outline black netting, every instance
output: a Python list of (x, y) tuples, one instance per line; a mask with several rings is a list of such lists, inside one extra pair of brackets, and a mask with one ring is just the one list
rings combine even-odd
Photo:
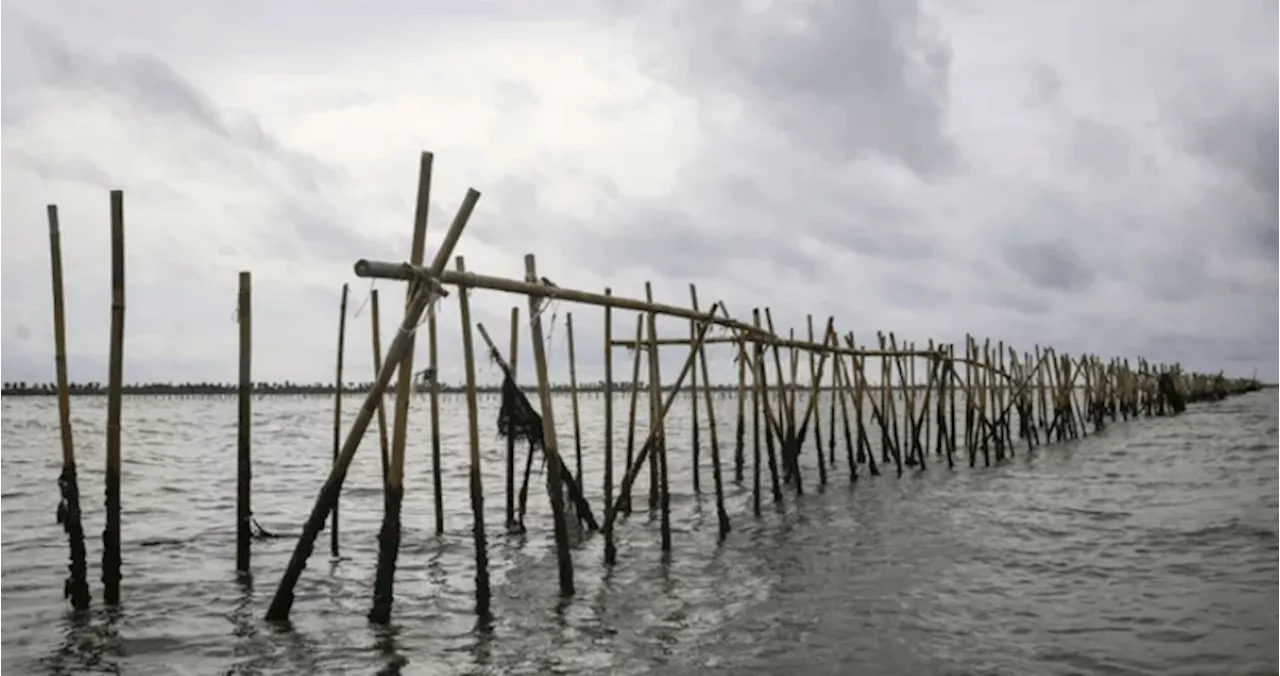
[(513, 437), (526, 440), (533, 448), (541, 448), (543, 439), (543, 431), (542, 420), (538, 412), (534, 410), (526, 396), (513, 381), (509, 371), (504, 365), (500, 365), (504, 374), (501, 405), (498, 418), (498, 432), (501, 437)]

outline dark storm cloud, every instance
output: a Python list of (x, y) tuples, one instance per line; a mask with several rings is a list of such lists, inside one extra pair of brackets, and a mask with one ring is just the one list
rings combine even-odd
[(770, 124), (813, 152), (838, 161), (869, 155), (885, 156), (924, 175), (948, 167), (954, 152), (944, 130), (949, 91), (950, 46), (934, 32), (913, 0), (870, 0), (859, 2), (828, 0), (802, 3), (770, 3), (766, 9), (754, 12), (739, 4), (703, 3), (646, 3), (643, 10), (628, 10), (625, 14), (643, 13), (648, 35), (656, 39), (649, 54), (663, 78), (686, 83), (687, 90), (714, 103), (714, 94), (736, 97), (747, 114), (763, 116)]

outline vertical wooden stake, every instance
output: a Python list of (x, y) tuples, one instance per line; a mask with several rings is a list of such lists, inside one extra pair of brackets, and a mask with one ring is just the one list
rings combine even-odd
[(58, 482), (61, 498), (58, 510), (58, 518), (68, 537), (70, 559), (69, 575), (64, 587), (64, 595), (76, 610), (89, 609), (91, 599), (87, 578), (87, 558), (79, 496), (77, 472), (73, 441), (73, 431), (70, 414), (70, 388), (67, 369), (63, 281), (59, 223), (56, 205), (48, 205), (47, 210), (50, 240), (55, 348), (55, 360), (63, 467)]
[[(467, 288), (461, 285), (457, 287), (459, 307), (463, 330), (464, 365), (466, 374), (470, 456), (469, 475), (469, 489), (473, 520), (473, 539), (475, 551), (475, 591), (476, 613), (482, 618), (490, 618), (490, 592), (486, 535), (485, 531), (483, 489), (481, 477), (481, 461), (474, 352), (471, 318)], [(464, 258), (459, 255), (456, 259), (456, 267), (459, 273), (465, 272)]]
[(739, 340), (737, 344), (738, 350), (738, 378), (737, 419), (734, 461), (734, 481), (740, 484), (743, 480), (744, 466), (745, 416), (746, 394), (746, 366), (747, 356), (745, 340)]
[(239, 367), (238, 410), (236, 523), (237, 527), (236, 572), (248, 573), (250, 569), (251, 523), (251, 479), (252, 475), (251, 452), (251, 430), (252, 382), (251, 275), (248, 271), (239, 273), (237, 316), (239, 328)]
[[(563, 464), (560, 459), (546, 359), (544, 337), (539, 307), (540, 299), (532, 295), (528, 296), (535, 370), (537, 375), (543, 426), (543, 449), (548, 457), (546, 479), (554, 526), (554, 532), (561, 596), (572, 596), (575, 592), (573, 565), (566, 522), (561, 474)], [(533, 284), (538, 281), (535, 257), (530, 254), (525, 256), (526, 281)]]
[[(345, 331), (345, 323), (347, 312), (349, 285), (344, 283), (342, 288), (336, 362), (334, 413), (332, 443), (332, 462), (337, 462), (341, 447), (342, 399), (344, 391), (343, 380), (343, 366)], [(330, 540), (331, 556), (335, 558), (340, 556), (339, 502), (335, 502), (331, 515)]]
[[(723, 540), (731, 530), (730, 523), (724, 503), (721, 461), (712, 390), (705, 354), (705, 346), (698, 344), (697, 357), (701, 370), (712, 453), (712, 468), (719, 533), (719, 537)], [(699, 311), (696, 287), (690, 284), (692, 308), (695, 312)], [(693, 322), (691, 326), (691, 340), (696, 341), (699, 333), (697, 323)], [(693, 393), (696, 401), (696, 389)]]
[[(514, 531), (517, 527), (515, 515), (515, 453), (516, 435), (508, 434), (506, 441), (506, 528), (510, 531)], [(509, 370), (513, 383), (518, 385), (517, 376), (519, 324), (519, 306), (513, 306), (511, 310), (510, 325)]]
[[(389, 472), (384, 492), (383, 518), (378, 536), (378, 552), (372, 603), (367, 617), (372, 623), (385, 624), (389, 622), (394, 601), (394, 578), (401, 537), (401, 512), (404, 490), (404, 466), (407, 443), (408, 414), (413, 392), (413, 369), (416, 340), (411, 338), (399, 356)], [(432, 153), (424, 152), (420, 157), (410, 256), (410, 263), (419, 267), (423, 263), (429, 210), (433, 163)], [(479, 192), (469, 190), (450, 229), (432, 261), (431, 271), (436, 274), (443, 272), (456, 239), (479, 197)], [(417, 292), (418, 282), (406, 283), (406, 307)], [(427, 309), (433, 347), (435, 342), (434, 309), (428, 304)], [(438, 381), (437, 370), (430, 373), (432, 382)], [(433, 419), (433, 436), (437, 427)]]
[[(698, 369), (696, 367), (691, 374), (690, 388), (691, 414), (692, 479), (694, 494), (700, 494), (700, 439)], [(695, 340), (697, 335), (697, 322), (690, 320), (689, 325), (689, 331), (690, 341)], [(696, 285), (690, 284), (690, 291), (694, 309), (697, 307)]]
[[(377, 418), (379, 441), (381, 474), (385, 493), (389, 474), (390, 456), (389, 438), (385, 411), (384, 398), (378, 398), (377, 403)], [(380, 315), (378, 289), (371, 289), (370, 294), (372, 353), (373, 363), (373, 370), (375, 374), (381, 371), (382, 365), (380, 330)]]
[(104, 534), (103, 568), (104, 600), (109, 606), (119, 604), (122, 560), (121, 546), (121, 429), (125, 303), (124, 199), (122, 190), (113, 190), (110, 194), (111, 223), (112, 293), (108, 384), (105, 487), (106, 511)]
[(429, 417), (431, 429), (431, 447), (434, 531), (437, 536), (444, 535), (444, 512), (442, 466), (442, 446), (440, 430), (440, 390), (438, 373), (439, 361), (439, 345), (437, 321), (434, 309), (429, 309), (427, 314), (428, 352), (428, 367), (431, 377), (429, 384)]
[[(656, 312), (650, 311), (647, 315), (649, 346), (648, 356), (650, 381), (650, 429), (657, 432), (653, 435), (655, 452), (650, 456), (657, 459), (656, 464), (651, 458), (651, 465), (657, 467), (660, 516), (661, 549), (664, 553), (671, 551), (670, 514), (670, 499), (663, 413), (658, 338), (656, 330)], [(646, 281), (646, 301), (653, 303), (652, 286)]]
[[(641, 356), (643, 352), (641, 345), (643, 338), (643, 315), (636, 314), (636, 322), (635, 341), (633, 351), (633, 366), (630, 387), (629, 417), (627, 433), (626, 458), (626, 467), (630, 468), (634, 462), (634, 447), (639, 389)], [(632, 499), (629, 490), (622, 495), (621, 509), (624, 514), (630, 514), (632, 510)]]
[[(604, 509), (608, 512), (613, 504), (614, 463), (613, 454), (614, 429), (613, 410), (613, 318), (612, 307), (606, 305), (604, 312), (604, 459), (603, 489), (604, 497)], [(616, 547), (611, 527), (605, 533), (606, 562), (616, 559)], [(604, 291), (605, 296), (611, 296), (611, 289), (607, 287)]]
[(566, 328), (569, 358), (569, 368), (572, 418), (575, 449), (575, 477), (578, 487), (583, 486), (582, 452), (580, 418), (576, 372), (576, 360), (572, 314), (570, 311), (566, 315)]

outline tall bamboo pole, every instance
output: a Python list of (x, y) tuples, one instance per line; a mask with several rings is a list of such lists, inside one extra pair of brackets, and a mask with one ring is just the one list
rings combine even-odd
[(104, 533), (103, 569), (104, 601), (109, 605), (119, 604), (122, 558), (121, 549), (121, 430), (125, 301), (124, 199), (122, 190), (113, 190), (110, 194), (111, 219), (112, 293), (108, 384), (105, 493), (106, 501), (106, 515)]
[[(343, 367), (345, 328), (349, 288), (348, 284), (344, 283), (342, 287), (336, 361), (335, 392), (332, 444), (332, 460), (336, 464), (340, 451), (342, 438), (341, 437), (343, 382)], [(332, 512), (330, 534), (330, 542), (331, 556), (340, 557), (339, 518), (340, 501), (336, 501)]]
[[(490, 594), (487, 547), (484, 519), (483, 489), (481, 477), (481, 458), (477, 404), (476, 379), (471, 317), (467, 288), (461, 287), (457, 290), (463, 331), (464, 364), (466, 373), (470, 455), (469, 476), (469, 490), (473, 519), (473, 537), (476, 567), (475, 578), (475, 598), (477, 615), (483, 618), (490, 617)], [(463, 257), (457, 256), (456, 266), (459, 272), (466, 271)]]
[[(384, 624), (389, 621), (394, 597), (394, 577), (401, 535), (401, 509), (404, 491), (403, 481), (409, 407), (412, 397), (412, 388), (415, 341), (411, 339), (400, 357), (395, 403), (390, 465), (385, 489), (383, 518), (378, 537), (378, 555), (372, 604), (367, 618), (373, 623)], [(428, 219), (433, 163), (433, 155), (427, 151), (420, 155), (419, 171), (410, 257), (410, 264), (417, 266), (423, 264)], [(438, 250), (431, 271), (442, 272), (447, 264), (447, 253), (442, 260)], [(406, 306), (410, 303), (415, 290), (411, 284), (406, 287)], [(432, 345), (435, 345), (434, 323), (430, 329)], [(428, 308), (429, 318), (434, 318), (434, 312)], [(438, 379), (433, 371), (432, 380)], [(468, 211), (464, 200), (463, 209)]]
[(252, 364), (251, 291), (251, 274), (245, 271), (239, 273), (237, 316), (239, 328), (239, 367), (238, 408), (236, 525), (237, 529), (236, 570), (242, 574), (250, 571), (251, 523), (251, 488), (252, 474), (251, 451)]

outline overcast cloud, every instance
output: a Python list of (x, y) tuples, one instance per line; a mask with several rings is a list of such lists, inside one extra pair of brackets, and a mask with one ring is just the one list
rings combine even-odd
[[(523, 254), (536, 253), (540, 272), (565, 286), (640, 296), (648, 279), (663, 302), (687, 303), (692, 282), (704, 307), (721, 298), (739, 318), (770, 305), (781, 329), (832, 316), (867, 343), (879, 328), (906, 339), (959, 341), (966, 332), (1012, 343), (1181, 362), (1189, 368), (1277, 378), (1277, 8), (1271, 2), (952, 0), (545, 3), (278, 1), (84, 3), (12, 0), (3, 8), (3, 371), (5, 380), (51, 381), (53, 367), (46, 204), (58, 204), (62, 222), (71, 376), (105, 381), (110, 299), (108, 190), (125, 191), (127, 251), (126, 380), (235, 380), (237, 271), (254, 272), (255, 377), (262, 380), (330, 380), (341, 283), (353, 283), (347, 362), (351, 381), (370, 378), (366, 281), (355, 279), (350, 266), (361, 257), (402, 260), (408, 253), (419, 151), (435, 152), (430, 250), (470, 185), (483, 195), (459, 249), (473, 271), (521, 278)], [(582, 380), (600, 378), (602, 310), (582, 307), (574, 312)], [(442, 377), (461, 381), (459, 319), (453, 298), (441, 307)], [(509, 308), (524, 299), (478, 291), (473, 312), (505, 346)], [(404, 294), (398, 284), (382, 283), (384, 335), (389, 336)], [(553, 378), (567, 373), (562, 325), (552, 335)], [(729, 381), (731, 350), (722, 347), (714, 368)], [(630, 337), (635, 318), (622, 314), (616, 331)], [(680, 335), (688, 326), (671, 320), (664, 330)]]

